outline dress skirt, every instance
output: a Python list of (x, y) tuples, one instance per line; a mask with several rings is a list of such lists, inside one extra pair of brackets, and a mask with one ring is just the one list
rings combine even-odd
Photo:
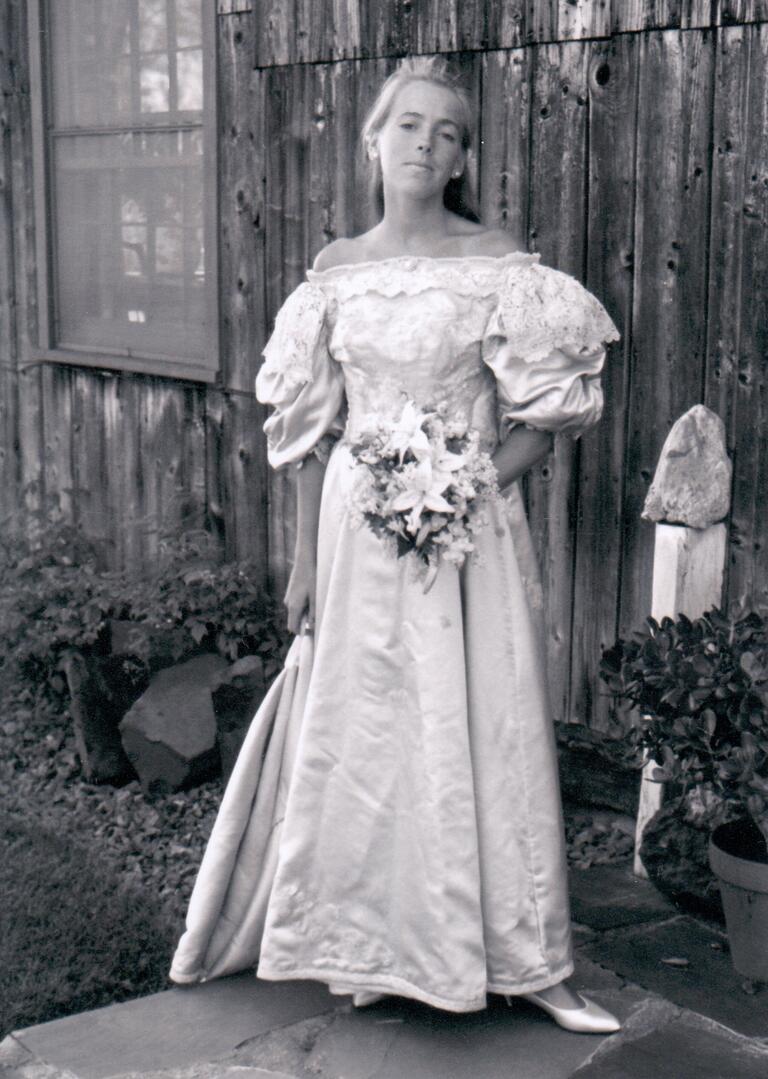
[(304, 633), (294, 641), (282, 670), (253, 720), (226, 791), (200, 868), (171, 972), (174, 982), (202, 981), (253, 966), (263, 979), (317, 979), (337, 988), (399, 994), (457, 1013), (485, 1008), (487, 992), (519, 994), (555, 984), (573, 972), (565, 848), (554, 733), (543, 659), (540, 581), (519, 488), (487, 508), (488, 524), (476, 535), (477, 551), (460, 570), (446, 563), (426, 595), (410, 555), (398, 560), (367, 527), (350, 527), (348, 501), (353, 459), (343, 441), (336, 444), (325, 473), (319, 523), (315, 640)]

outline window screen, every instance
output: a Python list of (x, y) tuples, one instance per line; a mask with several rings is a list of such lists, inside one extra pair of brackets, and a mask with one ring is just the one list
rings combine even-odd
[(47, 0), (44, 25), (48, 42), (48, 147), (52, 304), (52, 348), (84, 349), (211, 364), (208, 324), (206, 239), (213, 234), (204, 209), (215, 201), (206, 192), (205, 94), (209, 93), (202, 7), (211, 0)]

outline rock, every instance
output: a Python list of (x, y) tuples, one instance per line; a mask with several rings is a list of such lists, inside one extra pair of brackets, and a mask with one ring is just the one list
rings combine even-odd
[(222, 774), (224, 781), (228, 780), (250, 723), (268, 689), (262, 658), (251, 654), (238, 660), (222, 673), (217, 684), (212, 687), (212, 697), (217, 729), (217, 739), (221, 760)]
[(571, 804), (606, 808), (629, 814), (636, 814), (639, 800), (639, 773), (609, 761), (586, 749), (560, 745), (560, 779), (563, 798)]
[(611, 738), (602, 732), (587, 728), (579, 724), (557, 723), (556, 727), (561, 791), (565, 801), (572, 807), (600, 807), (636, 816), (639, 802), (641, 755), (632, 753), (624, 740)]
[(717, 880), (709, 867), (708, 852), (710, 827), (704, 823), (698, 825), (686, 819), (684, 799), (674, 798), (667, 801), (649, 821), (643, 832), (640, 857), (650, 880), (660, 892), (683, 910), (720, 921), (725, 920)]
[(133, 777), (133, 771), (122, 745), (119, 730), (119, 721), (147, 686), (147, 678), (144, 669), (129, 657), (106, 657), (86, 656), (74, 650), (65, 655), (62, 662), (70, 695), (70, 708), (77, 752), (85, 779), (92, 782), (122, 781)]
[(217, 773), (220, 765), (216, 736), (216, 724), (211, 695), (211, 691), (228, 662), (218, 655), (206, 654), (161, 671), (153, 677), (146, 691), (126, 714), (120, 724), (122, 744), (141, 781), (143, 789), (149, 793), (165, 793), (193, 785)]
[(664, 443), (653, 481), (647, 495), (642, 515), (644, 519), (704, 529), (724, 518), (729, 512), (732, 467), (726, 451), (724, 425), (720, 417), (701, 404), (694, 406), (674, 423)]

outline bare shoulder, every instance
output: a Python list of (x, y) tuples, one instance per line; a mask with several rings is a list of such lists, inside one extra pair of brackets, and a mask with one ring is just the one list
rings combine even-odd
[(360, 261), (360, 246), (357, 240), (350, 238), (340, 238), (333, 241), (319, 251), (313, 263), (313, 270), (318, 271), (326, 270), (335, 266)]
[(483, 255), (497, 257), (520, 251), (525, 251), (525, 246), (514, 232), (504, 229), (491, 229), (483, 228), (468, 237), (468, 241), (471, 246), (471, 254)]

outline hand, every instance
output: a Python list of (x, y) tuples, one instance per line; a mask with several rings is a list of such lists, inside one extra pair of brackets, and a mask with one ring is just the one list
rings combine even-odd
[(498, 475), (499, 489), (503, 491), (549, 453), (553, 445), (553, 436), (551, 432), (534, 430), (521, 425), (513, 428), (502, 443), (497, 448), (492, 457)]
[(288, 584), (284, 599), (284, 603), (287, 611), (287, 625), (290, 632), (297, 635), (300, 630), (303, 617), (307, 616), (312, 627), (314, 625), (315, 609), (316, 577), (316, 562), (314, 558), (297, 554)]

